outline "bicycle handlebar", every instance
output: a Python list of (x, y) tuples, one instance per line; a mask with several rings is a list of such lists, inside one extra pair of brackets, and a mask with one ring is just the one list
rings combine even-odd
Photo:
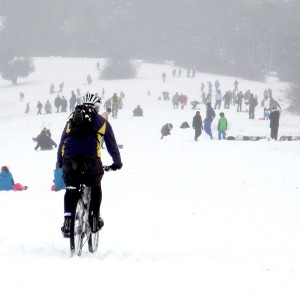
[(112, 170), (111, 166), (103, 166), (104, 171), (107, 172)]

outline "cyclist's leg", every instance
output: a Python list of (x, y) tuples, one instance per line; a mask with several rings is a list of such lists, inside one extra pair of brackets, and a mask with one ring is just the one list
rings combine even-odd
[(66, 190), (64, 198), (64, 225), (62, 229), (64, 236), (68, 237), (70, 230), (70, 220), (73, 212), (74, 213), (77, 202), (80, 196), (79, 192), (80, 178), (80, 162), (78, 158), (73, 156), (64, 158), (63, 163), (63, 178), (66, 185)]
[[(97, 157), (87, 157), (85, 160), (85, 166), (86, 170), (85, 171), (84, 182), (86, 185), (91, 187), (91, 198), (89, 215), (90, 217), (90, 224), (93, 232), (99, 230), (103, 225), (103, 220), (101, 220), (99, 224), (100, 216), (100, 207), (102, 198), (101, 181), (104, 172), (101, 160)], [(94, 226), (98, 222), (98, 229)]]

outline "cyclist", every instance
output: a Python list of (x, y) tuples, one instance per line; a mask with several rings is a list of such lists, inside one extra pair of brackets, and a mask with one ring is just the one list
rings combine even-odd
[(114, 93), (111, 99), (112, 115), (113, 118), (117, 118), (117, 117), (119, 106), (121, 102), (121, 97), (120, 99), (117, 95), (117, 93)]
[[(122, 163), (118, 147), (110, 123), (97, 113), (95, 106), (96, 103), (100, 103), (100, 99), (96, 96), (92, 94), (86, 94), (82, 99), (82, 105), (77, 105), (73, 117), (68, 120), (63, 131), (58, 149), (57, 158), (57, 163), (63, 170), (63, 176), (66, 186), (66, 190), (64, 198), (64, 223), (61, 229), (64, 237), (70, 237), (71, 214), (75, 211), (75, 206), (80, 195), (78, 190), (81, 183), (91, 187), (91, 199), (89, 215), (89, 222), (93, 233), (97, 232), (103, 227), (104, 223), (100, 215), (100, 207), (102, 198), (101, 181), (104, 172), (101, 160), (101, 145), (102, 139), (104, 136), (108, 152), (112, 158), (113, 162), (110, 168), (114, 171), (122, 168)], [(80, 119), (89, 120), (89, 125), (77, 124), (75, 120), (76, 111), (79, 111), (90, 114), (87, 119), (87, 115)]]

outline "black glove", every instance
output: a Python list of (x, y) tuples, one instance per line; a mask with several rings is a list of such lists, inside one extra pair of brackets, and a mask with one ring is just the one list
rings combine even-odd
[(123, 165), (122, 163), (118, 164), (113, 163), (110, 167), (111, 170), (115, 171), (121, 169)]

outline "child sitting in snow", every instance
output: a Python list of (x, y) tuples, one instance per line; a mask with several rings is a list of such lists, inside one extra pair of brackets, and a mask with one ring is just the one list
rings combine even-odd
[(52, 191), (58, 191), (66, 188), (62, 175), (63, 175), (63, 171), (61, 167), (60, 169), (57, 163), (56, 165), (56, 169), (54, 171), (54, 181), (53, 179), (54, 184), (51, 188)]
[(11, 191), (9, 190), (19, 191), (26, 190), (27, 188), (27, 186), (23, 186), (19, 183), (14, 183), (14, 180), (12, 175), (7, 166), (2, 166), (0, 174), (0, 191)]

